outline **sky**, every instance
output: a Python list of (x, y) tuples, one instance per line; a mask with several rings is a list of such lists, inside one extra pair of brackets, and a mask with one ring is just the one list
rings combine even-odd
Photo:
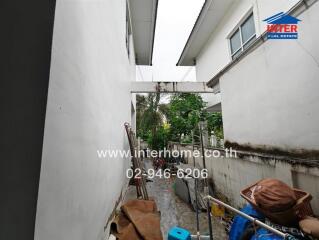
[(177, 67), (176, 64), (183, 49), (199, 13), (205, 0), (159, 0), (156, 25), (153, 58), (153, 66), (137, 66), (136, 72), (137, 80), (138, 81), (196, 81), (195, 71), (195, 67)]

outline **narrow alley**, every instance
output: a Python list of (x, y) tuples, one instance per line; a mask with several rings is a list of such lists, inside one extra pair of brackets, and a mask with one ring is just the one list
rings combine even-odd
[[(319, 0), (27, 0), (0, 0), (1, 35), (0, 42), (0, 100), (1, 106), (0, 131), (0, 240), (194, 240), (199, 225), (200, 235), (212, 240), (319, 240)], [(170, 175), (165, 177), (150, 173), (159, 168)], [(140, 150), (147, 155), (139, 157)]]
[[(153, 197), (155, 200), (158, 208), (161, 213), (161, 228), (163, 236), (166, 240), (168, 232), (172, 227), (177, 226), (187, 229), (191, 232), (192, 235), (196, 235), (196, 213), (190, 204), (186, 203), (177, 196), (174, 191), (174, 186), (175, 176), (168, 179), (157, 177), (155, 176), (152, 181), (147, 183), (147, 189), (150, 197)], [(217, 240), (224, 240), (228, 238), (225, 231), (225, 227), (217, 218), (212, 218), (214, 239)], [(201, 235), (209, 236), (207, 216), (207, 212), (200, 212), (199, 217), (200, 227), (200, 231)], [(125, 197), (125, 201), (136, 198), (136, 191), (135, 186), (129, 186)], [(153, 168), (151, 160), (145, 160), (145, 167), (148, 169)]]

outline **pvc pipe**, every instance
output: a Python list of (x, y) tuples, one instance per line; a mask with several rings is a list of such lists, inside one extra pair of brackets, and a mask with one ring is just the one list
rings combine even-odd
[(268, 230), (284, 238), (285, 239), (291, 236), (288, 234), (286, 234), (278, 230), (271, 227), (255, 218), (252, 217), (236, 209), (229, 205), (224, 203), (217, 199), (209, 195), (208, 195), (204, 197), (204, 199), (208, 199), (220, 205), (221, 205), (230, 210), (245, 218), (249, 219), (251, 221), (255, 224)]
[[(209, 240), (210, 238), (210, 236), (205, 236), (207, 235), (203, 236), (205, 235), (200, 235), (200, 240)], [(193, 240), (197, 240), (198, 238), (198, 236), (196, 235), (191, 235), (191, 239)]]

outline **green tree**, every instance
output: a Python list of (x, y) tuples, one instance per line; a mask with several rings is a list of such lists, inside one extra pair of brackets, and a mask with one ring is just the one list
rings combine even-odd
[[(194, 130), (195, 136), (195, 141), (199, 142), (198, 135), (199, 137), (198, 123), (201, 121), (207, 121), (208, 132), (214, 131), (215, 135), (220, 139), (223, 138), (222, 118), (221, 113), (209, 113), (205, 110), (206, 106), (206, 103), (199, 94), (181, 93), (172, 95), (169, 104), (160, 104), (161, 97), (159, 93), (154, 94), (142, 95), (137, 95), (137, 135), (148, 142), (149, 146), (153, 149), (163, 149), (169, 141), (174, 141), (187, 143), (191, 143), (191, 131)], [(182, 139), (182, 134), (185, 137)]]
[(155, 150), (160, 150), (165, 148), (163, 147), (167, 147), (167, 144), (170, 139), (170, 129), (167, 124), (162, 124), (164, 125), (159, 126), (155, 132), (153, 133), (149, 131), (149, 135), (148, 136), (147, 141), (150, 147)]
[(146, 137), (144, 129), (142, 125), (142, 121), (144, 116), (144, 114), (148, 106), (147, 100), (145, 95), (136, 95), (136, 120), (137, 136), (141, 137), (143, 139)]
[(222, 114), (219, 112), (215, 112), (207, 115), (207, 120), (208, 130), (209, 132), (214, 131), (215, 136), (219, 139), (223, 139), (223, 127)]
[(160, 100), (161, 98), (160, 93), (154, 93), (146, 95), (137, 95), (137, 102), (136, 100), (137, 108), (137, 135), (148, 142), (149, 146), (154, 149), (158, 149), (166, 142), (167, 144), (167, 138), (169, 134), (169, 130), (166, 128), (164, 126), (165, 121), (168, 110), (167, 106), (164, 104), (160, 104)]
[(169, 106), (169, 110), (168, 121), (170, 125), (172, 139), (171, 140), (180, 142), (182, 134), (185, 136), (189, 136), (192, 130), (197, 129), (198, 122), (205, 119), (208, 113), (205, 111), (206, 103), (204, 102), (199, 94), (184, 93), (180, 93), (172, 96)]

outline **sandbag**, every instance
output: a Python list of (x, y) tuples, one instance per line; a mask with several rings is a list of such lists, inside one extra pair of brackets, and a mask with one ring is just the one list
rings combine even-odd
[(306, 217), (306, 218), (300, 221), (299, 222), (299, 226), (301, 230), (305, 233), (314, 237), (319, 238), (319, 219), (312, 217)]

